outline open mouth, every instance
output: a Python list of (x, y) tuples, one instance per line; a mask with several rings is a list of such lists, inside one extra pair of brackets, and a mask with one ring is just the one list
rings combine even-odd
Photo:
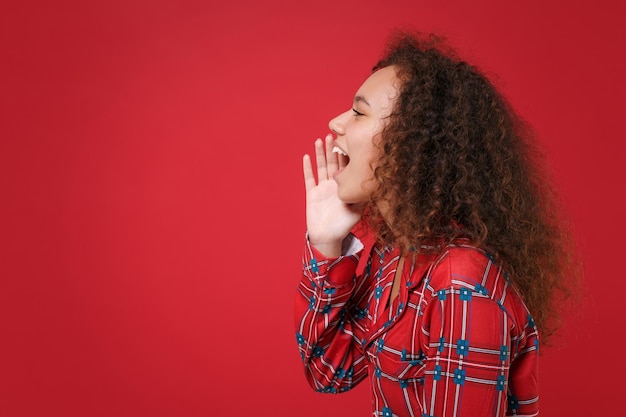
[(337, 153), (340, 155), (346, 156), (346, 157), (348, 156), (347, 153), (337, 146), (335, 145), (332, 150), (332, 152)]
[(349, 162), (349, 157), (347, 153), (342, 149), (335, 145), (332, 150), (332, 152), (338, 154), (340, 165), (340, 166), (344, 166), (348, 164)]

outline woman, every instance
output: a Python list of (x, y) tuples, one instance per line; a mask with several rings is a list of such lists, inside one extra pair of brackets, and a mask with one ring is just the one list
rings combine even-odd
[(355, 95), (352, 108), (330, 121), (331, 134), (315, 142), (316, 177), (308, 154), (303, 160), (306, 200), (307, 239), (303, 261), (303, 274), (296, 299), (297, 339), (309, 384), (319, 392), (344, 392), (367, 378), (372, 388), (372, 409), (375, 416), (473, 416), (536, 415), (538, 411), (537, 365), (539, 332), (544, 340), (556, 327), (556, 301), (569, 290), (564, 277), (577, 277), (569, 240), (537, 157), (531, 146), (528, 131), (503, 98), (479, 71), (442, 48), (437, 38), (398, 34), (385, 55)]

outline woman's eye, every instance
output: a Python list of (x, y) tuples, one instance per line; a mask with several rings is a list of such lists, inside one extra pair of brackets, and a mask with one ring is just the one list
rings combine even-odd
[(354, 112), (355, 116), (362, 116), (363, 114), (364, 113), (360, 113), (360, 112), (353, 108), (352, 111)]

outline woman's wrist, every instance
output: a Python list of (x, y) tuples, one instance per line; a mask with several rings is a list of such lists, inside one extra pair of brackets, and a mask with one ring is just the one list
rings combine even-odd
[(319, 252), (325, 256), (329, 258), (336, 258), (341, 256), (342, 244), (342, 240), (333, 241), (325, 242), (317, 242), (310, 238), (309, 239), (309, 243)]

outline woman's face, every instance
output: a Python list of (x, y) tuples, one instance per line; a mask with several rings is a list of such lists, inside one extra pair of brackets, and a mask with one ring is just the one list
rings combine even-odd
[(366, 202), (375, 188), (373, 173), (372, 161), (376, 151), (375, 144), (391, 113), (396, 98), (398, 94), (396, 71), (392, 65), (376, 71), (364, 82), (355, 95), (352, 108), (336, 117), (329, 122), (329, 127), (336, 134), (335, 151), (346, 165), (335, 173), (334, 178), (338, 185), (338, 196), (344, 202), (349, 204)]

